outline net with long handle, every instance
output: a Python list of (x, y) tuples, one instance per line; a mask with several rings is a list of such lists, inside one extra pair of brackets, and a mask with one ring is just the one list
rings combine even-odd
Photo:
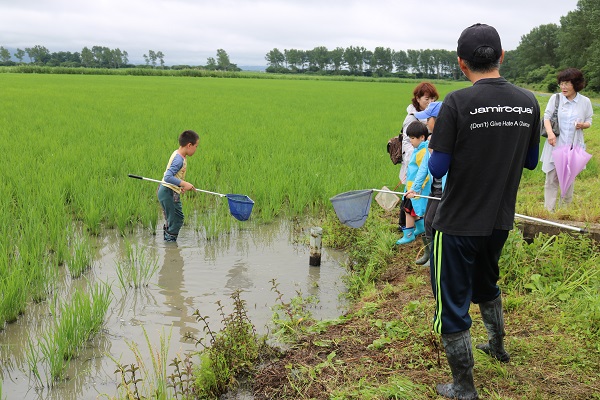
[(373, 189), (366, 189), (364, 190), (356, 190), (342, 193), (330, 198), (333, 207), (340, 222), (353, 228), (359, 228), (363, 226), (368, 216), (372, 199)]

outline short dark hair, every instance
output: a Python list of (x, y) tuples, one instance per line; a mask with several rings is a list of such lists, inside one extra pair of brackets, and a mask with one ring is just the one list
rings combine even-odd
[(476, 55), (478, 60), (488, 60), (486, 61), (473, 61), (462, 59), (465, 64), (470, 71), (481, 73), (489, 72), (500, 68), (500, 57), (497, 57), (496, 52), (492, 47), (483, 46), (475, 50), (474, 54)]
[(410, 137), (418, 138), (425, 135), (425, 139), (427, 139), (429, 135), (429, 131), (428, 130), (427, 125), (419, 121), (414, 121), (408, 125), (406, 129), (406, 134), (409, 138)]
[(180, 134), (178, 141), (180, 146), (186, 146), (187, 144), (191, 144), (193, 145), (197, 143), (199, 139), (199, 136), (195, 131), (191, 130), (186, 130)]
[(583, 74), (579, 69), (573, 68), (568, 68), (558, 73), (557, 78), (557, 83), (565, 82), (570, 81), (572, 84), (575, 91), (578, 92), (582, 90), (586, 86)]
[(418, 98), (428, 94), (432, 98), (436, 101), (440, 97), (434, 85), (428, 82), (423, 82), (417, 85), (413, 91), (413, 95), (412, 102), (413, 106), (415, 107), (417, 111), (424, 111), (420, 108), (420, 104), (418, 102)]

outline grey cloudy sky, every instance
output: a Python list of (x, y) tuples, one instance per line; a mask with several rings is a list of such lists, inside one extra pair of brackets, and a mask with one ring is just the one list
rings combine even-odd
[(23, 49), (37, 45), (45, 46), (50, 52), (65, 51), (80, 51), (84, 47), (101, 46), (128, 51), (130, 62), (141, 62), (148, 50), (163, 51), (166, 65), (180, 64), (205, 65), (207, 57), (216, 57), (216, 49), (223, 48), (236, 65), (265, 65), (265, 54), (274, 48), (309, 50), (318, 46), (325, 46), (330, 50), (336, 47), (361, 46), (373, 51), (378, 45), (396, 50), (421, 49), (456, 49), (456, 40), (464, 28), (477, 22), (493, 25), (500, 33), (505, 50), (514, 50), (523, 36), (539, 25), (551, 23), (560, 24), (560, 17), (577, 8), (577, 0), (498, 0), (494, 2), (479, 0), (308, 0), (84, 0), (0, 0), (0, 46)]

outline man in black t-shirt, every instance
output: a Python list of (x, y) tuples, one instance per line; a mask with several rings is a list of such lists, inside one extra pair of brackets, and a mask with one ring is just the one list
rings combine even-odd
[(539, 105), (532, 93), (509, 83), (499, 75), (499, 68), (504, 56), (499, 35), (492, 26), (477, 23), (463, 31), (458, 41), (458, 63), (465, 76), (474, 84), (470, 87), (450, 93), (444, 99), (429, 146), (433, 150), (428, 164), (433, 177), (440, 178), (447, 172), (446, 185), (433, 224), (435, 232), (431, 270), (431, 280), (436, 306), (433, 327), (441, 336), (453, 377), (453, 383), (436, 385), (438, 393), (449, 398), (474, 399), (479, 398), (473, 382), (472, 370), (474, 363), (471, 345), (469, 308), (471, 302), (479, 304), (484, 324), (488, 333), (489, 343), (476, 346), (499, 361), (509, 362), (509, 355), (504, 349), (504, 324), (500, 289), (497, 284), (499, 273), (498, 261), (509, 231), (513, 228), (516, 197), (523, 168), (534, 169), (538, 160), (540, 111)]

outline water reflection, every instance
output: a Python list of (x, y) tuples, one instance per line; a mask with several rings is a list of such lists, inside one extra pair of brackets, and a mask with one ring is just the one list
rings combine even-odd
[(235, 290), (250, 289), (254, 287), (248, 272), (248, 263), (241, 259), (239, 259), (234, 262), (233, 266), (229, 270), (227, 274), (227, 280), (225, 286), (226, 287), (232, 290), (232, 294)]
[(186, 334), (198, 335), (197, 322), (193, 315), (194, 309), (194, 304), (193, 297), (185, 295), (187, 291), (184, 284), (184, 261), (180, 247), (175, 243), (165, 243), (165, 252), (162, 266), (159, 271), (158, 283), (159, 291), (164, 297), (163, 303), (167, 308), (164, 314), (169, 317), (173, 325), (181, 330), (180, 342), (184, 342)]

